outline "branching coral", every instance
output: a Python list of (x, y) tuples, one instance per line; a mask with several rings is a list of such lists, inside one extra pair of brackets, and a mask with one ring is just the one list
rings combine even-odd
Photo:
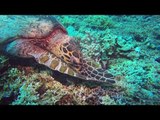
[(4, 72), (5, 72), (8, 67), (8, 58), (2, 55), (0, 55), (0, 76), (2, 76)]
[[(83, 41), (79, 44), (81, 44), (82, 50), (85, 56), (89, 56), (94, 60), (102, 65), (102, 68), (106, 69), (111, 62), (110, 61), (114, 59), (121, 58), (125, 58), (130, 60), (134, 57), (130, 55), (133, 51), (134, 53), (134, 44), (133, 44), (130, 42), (126, 42), (122, 37), (118, 37), (112, 34), (108, 31), (108, 34), (106, 35), (103, 34), (105, 33), (97, 33), (97, 36), (95, 37), (92, 35), (94, 34), (86, 33), (87, 35), (85, 40), (81, 40)], [(104, 65), (104, 61), (105, 63), (107, 65)]]
[(112, 99), (107, 95), (105, 96), (103, 96), (102, 99), (102, 104), (105, 105), (116, 105), (115, 101)]
[[(0, 90), (1, 96), (0, 103), (3, 104), (11, 104), (11, 103), (18, 95), (19, 87), (22, 83), (24, 79), (22, 76), (24, 74), (21, 72), (16, 68), (11, 68), (13, 69), (8, 69), (8, 71), (3, 74), (4, 75), (0, 77), (0, 84), (1, 88)], [(8, 101), (7, 103), (5, 102)]]
[(111, 28), (115, 26), (114, 22), (111, 20), (109, 16), (102, 15), (104, 16), (100, 15), (97, 15), (93, 16), (87, 16), (86, 20), (85, 18), (84, 21), (85, 22), (89, 24), (87, 26), (92, 28), (93, 29), (97, 29), (104, 30), (108, 28)]
[(101, 104), (101, 96), (104, 96), (105, 91), (102, 88), (98, 87), (93, 88), (89, 88), (83, 85), (75, 86), (77, 85), (63, 85), (59, 82), (49, 75), (47, 71), (41, 71), (40, 73), (36, 73), (37, 71), (32, 68), (28, 67), (19, 66), (16, 68), (8, 69), (8, 71), (1, 79), (1, 100), (1, 104), (23, 105), (56, 105), (54, 104), (61, 105), (96, 105)]

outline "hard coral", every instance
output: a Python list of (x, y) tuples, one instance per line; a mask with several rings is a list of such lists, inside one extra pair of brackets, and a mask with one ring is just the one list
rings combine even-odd
[(72, 95), (68, 94), (66, 95), (64, 95), (64, 96), (60, 98), (61, 99), (54, 104), (61, 105), (76, 105), (76, 102), (74, 100)]
[(110, 18), (110, 17), (103, 15), (104, 16), (100, 15), (97, 15), (93, 16), (87, 16), (87, 18), (83, 20), (85, 21), (83, 22), (89, 23), (88, 26), (89, 27), (93, 28), (91, 29), (97, 29), (95, 28), (102, 29), (104, 30), (105, 29), (114, 27), (114, 23)]

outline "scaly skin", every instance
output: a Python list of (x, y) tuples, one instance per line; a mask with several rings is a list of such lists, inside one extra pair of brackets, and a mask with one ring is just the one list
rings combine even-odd
[[(98, 69), (93, 67), (84, 59), (82, 54), (78, 46), (73, 38), (67, 35), (67, 33), (64, 28), (60, 25), (59, 25), (55, 27), (53, 26), (51, 30), (50, 29), (46, 32), (51, 31), (47, 34), (43, 35), (40, 35), (45, 32), (38, 30), (42, 28), (37, 28), (37, 31), (34, 33), (32, 33), (32, 30), (28, 30), (30, 33), (26, 35), (18, 37), (17, 36), (14, 40), (12, 37), (12, 41), (6, 44), (2, 44), (5, 46), (4, 49), (6, 52), (13, 56), (16, 56), (26, 58), (34, 58), (40, 64), (42, 64), (52, 69), (52, 70), (56, 70), (62, 73), (69, 74), (69, 75), (78, 77), (86, 80), (102, 82), (111, 83), (109, 84), (115, 83), (113, 76), (102, 69)], [(46, 29), (49, 26), (45, 25), (47, 26), (44, 25)], [(55, 25), (55, 20), (53, 24)]]

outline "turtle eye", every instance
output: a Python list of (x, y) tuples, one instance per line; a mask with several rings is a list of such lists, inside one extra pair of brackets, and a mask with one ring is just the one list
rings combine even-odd
[(64, 43), (63, 46), (65, 47), (69, 45), (68, 43)]
[(66, 53), (67, 53), (67, 52), (66, 48), (63, 48), (63, 52)]
[(73, 56), (77, 58), (79, 58), (79, 54), (77, 52), (73, 52)]
[(75, 59), (73, 59), (72, 63), (76, 65), (77, 65), (77, 63)]
[(68, 51), (73, 51), (73, 46), (69, 45), (67, 48)]

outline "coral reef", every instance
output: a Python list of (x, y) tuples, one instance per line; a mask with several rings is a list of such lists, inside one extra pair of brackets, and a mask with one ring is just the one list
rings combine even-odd
[[(101, 88), (98, 87), (94, 88), (89, 88), (85, 86), (81, 85), (82, 86), (68, 85), (70, 86), (63, 85), (59, 82), (57, 81), (48, 74), (46, 72), (42, 73), (35, 73), (27, 75), (27, 76), (22, 72), (15, 68), (13, 68), (8, 70), (7, 75), (2, 78), (0, 83), (5, 85), (3, 87), (1, 84), (2, 89), (1, 90), (1, 104), (23, 105), (96, 105), (101, 104), (100, 99), (102, 95), (103, 95), (105, 91)], [(8, 98), (13, 99), (6, 103), (6, 99), (4, 102), (4, 98)], [(8, 77), (8, 78), (5, 82), (6, 77)], [(11, 98), (12, 97), (14, 93), (14, 98)], [(13, 84), (11, 83), (14, 82)]]
[[(117, 83), (113, 86), (103, 86), (97, 85), (93, 86), (84, 84), (76, 84), (71, 82), (70, 84), (62, 84), (56, 77), (52, 76), (50, 70), (43, 70), (35, 65), (36, 66), (27, 66), (11, 64), (8, 57), (4, 55), (0, 55), (0, 104), (21, 105), (147, 105), (156, 105), (160, 104), (160, 72), (159, 63), (155, 59), (160, 57), (159, 44), (160, 46), (160, 25), (156, 23), (159, 21), (159, 15), (151, 16), (144, 15), (140, 16), (132, 15), (128, 16), (124, 15), (120, 16), (108, 15), (56, 15), (55, 17), (62, 23), (67, 30), (69, 35), (75, 37), (85, 57), (91, 58), (95, 65), (106, 69), (116, 76)], [(0, 16), (0, 31), (1, 36), (0, 41), (2, 41), (9, 37), (11, 37), (21, 33), (21, 29), (25, 28), (25, 25), (38, 18), (34, 16), (12, 16)], [(66, 81), (69, 82), (70, 78), (66, 77)], [(78, 79), (73, 78), (75, 82)]]

